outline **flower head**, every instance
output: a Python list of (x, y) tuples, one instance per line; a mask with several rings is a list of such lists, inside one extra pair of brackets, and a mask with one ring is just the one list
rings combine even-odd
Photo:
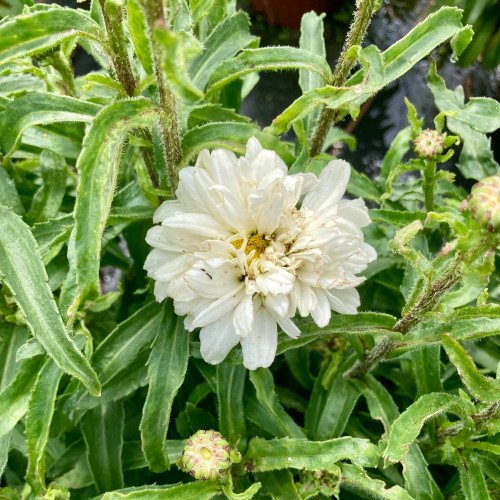
[(468, 201), (468, 207), (475, 220), (482, 226), (493, 232), (500, 232), (500, 175), (486, 177), (473, 186)]
[(287, 175), (287, 167), (274, 151), (265, 150), (254, 137), (248, 141), (246, 156), (238, 158), (226, 150), (202, 151), (194, 167), (181, 169), (177, 199), (164, 202), (156, 212), (153, 222), (162, 222), (148, 231), (147, 241), (154, 248), (146, 260), (145, 268), (155, 281), (155, 296), (159, 302), (169, 296), (173, 298), (176, 314), (186, 315), (185, 326), (189, 331), (200, 327), (201, 354), (206, 361), (213, 364), (220, 363), (234, 346), (241, 343), (244, 365), (250, 369), (269, 366), (276, 355), (278, 326), (293, 339), (301, 333), (292, 320), (297, 310), (302, 317), (310, 315), (319, 327), (328, 325), (332, 310), (345, 314), (356, 314), (360, 296), (354, 288), (365, 279), (355, 276), (377, 257), (375, 250), (365, 242), (361, 228), (371, 223), (362, 199), (342, 200), (350, 173), (350, 166), (342, 160), (334, 160), (325, 167), (318, 178), (312, 173)]
[(233, 463), (237, 463), (241, 460), (241, 456), (237, 450), (232, 450), (226, 440), (219, 432), (212, 430), (199, 430), (187, 440), (181, 457), (177, 463), (178, 467), (192, 475), (195, 479), (208, 480), (214, 480), (221, 477), (221, 474), (229, 468)]
[(435, 130), (427, 129), (418, 134), (414, 141), (413, 146), (414, 152), (420, 157), (426, 159), (436, 159), (439, 155), (443, 153), (445, 143), (443, 134)]

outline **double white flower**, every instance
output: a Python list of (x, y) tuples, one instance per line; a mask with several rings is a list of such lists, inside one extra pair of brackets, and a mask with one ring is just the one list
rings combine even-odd
[(287, 175), (287, 167), (274, 151), (264, 150), (256, 138), (248, 140), (246, 156), (238, 158), (226, 150), (202, 151), (194, 167), (181, 169), (177, 199), (164, 202), (155, 213), (154, 222), (162, 224), (149, 229), (146, 240), (153, 248), (144, 266), (155, 282), (155, 296), (160, 303), (168, 296), (173, 298), (176, 314), (185, 316), (185, 327), (190, 331), (200, 327), (201, 354), (206, 361), (213, 364), (220, 363), (234, 346), (241, 343), (244, 365), (250, 369), (269, 366), (275, 357), (277, 346), (277, 326), (294, 339), (301, 333), (292, 320), (297, 310), (302, 317), (311, 315), (317, 326), (324, 327), (330, 322), (331, 310), (345, 314), (356, 314), (360, 301), (355, 287), (365, 279), (355, 276), (377, 257), (375, 250), (365, 242), (361, 228), (371, 222), (363, 200), (342, 200), (350, 174), (350, 166), (343, 160), (333, 160), (325, 167), (318, 178), (311, 173)]

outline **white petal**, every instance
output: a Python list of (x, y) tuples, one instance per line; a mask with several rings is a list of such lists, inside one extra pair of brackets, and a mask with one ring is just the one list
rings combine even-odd
[(245, 157), (247, 161), (251, 163), (255, 158), (263, 149), (263, 148), (258, 140), (254, 137), (253, 137), (248, 140), (246, 147), (246, 152)]
[(258, 233), (261, 235), (272, 235), (278, 227), (280, 220), (283, 207), (283, 200), (281, 194), (277, 193), (267, 199), (267, 203), (264, 203), (261, 209), (261, 214), (258, 220), (257, 225)]
[(275, 266), (268, 271), (256, 276), (256, 284), (262, 294), (266, 295), (271, 294), (275, 295), (282, 294), (287, 294), (291, 292), (294, 280), (294, 276), (284, 268)]
[(162, 226), (171, 229), (179, 229), (186, 233), (190, 233), (197, 236), (199, 235), (212, 239), (224, 239), (230, 236), (227, 226), (224, 226), (210, 215), (201, 213), (177, 213), (162, 222)]
[(272, 363), (276, 354), (277, 344), (277, 324), (274, 318), (264, 308), (260, 308), (255, 317), (253, 331), (247, 337), (241, 338), (241, 343), (243, 355), (243, 363), (246, 368), (253, 370), (261, 367), (268, 368)]
[(201, 329), (200, 334), (200, 351), (202, 356), (205, 361), (211, 364), (217, 364), (223, 361), (233, 347), (237, 345), (240, 339), (235, 335), (232, 322), (232, 313), (225, 314), (225, 316)]
[(182, 204), (177, 200), (168, 200), (163, 202), (160, 206), (155, 212), (153, 218), (153, 222), (156, 223), (162, 222), (166, 218), (172, 215), (177, 211), (182, 210)]
[(278, 317), (284, 317), (288, 314), (289, 306), (289, 301), (287, 295), (269, 295), (265, 297), (264, 304), (266, 308), (272, 312)]
[(357, 309), (360, 304), (359, 294), (355, 288), (347, 288), (345, 289), (332, 289), (326, 292), (330, 305), (332, 310), (342, 314), (357, 314)]
[(283, 331), (284, 332), (289, 336), (294, 339), (298, 338), (300, 335), (300, 330), (290, 318), (288, 318), (276, 317), (276, 320), (279, 325)]
[(348, 163), (342, 160), (333, 160), (323, 169), (319, 177), (319, 182), (318, 186), (305, 196), (302, 206), (307, 207), (313, 210), (318, 211), (322, 210), (338, 203), (344, 194), (350, 175), (350, 167)]
[(241, 283), (239, 287), (222, 296), (215, 301), (211, 302), (209, 306), (205, 308), (194, 318), (192, 323), (194, 327), (203, 327), (219, 319), (231, 310), (235, 308), (244, 297), (246, 295), (242, 290), (245, 284)]
[(294, 282), (293, 292), (293, 296), (300, 314), (303, 318), (307, 316), (316, 308), (317, 302), (317, 298), (312, 288), (308, 285), (303, 283), (298, 279)]
[(246, 295), (243, 300), (239, 303), (234, 312), (233, 319), (233, 325), (236, 335), (243, 337), (247, 336), (251, 332), (253, 328), (254, 320), (254, 307), (252, 297), (251, 295)]
[(312, 317), (316, 324), (320, 327), (325, 327), (329, 323), (331, 315), (331, 310), (329, 302), (326, 294), (323, 290), (319, 289), (315, 289), (314, 291), (318, 301), (316, 308), (311, 313)]

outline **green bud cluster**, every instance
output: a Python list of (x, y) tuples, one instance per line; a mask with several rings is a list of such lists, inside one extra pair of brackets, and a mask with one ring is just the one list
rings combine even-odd
[(219, 432), (212, 430), (199, 430), (187, 440), (182, 455), (177, 464), (180, 469), (187, 472), (197, 480), (214, 480), (221, 477), (224, 472), (230, 468), (233, 463), (237, 463), (241, 461), (241, 456), (237, 450), (231, 449), (227, 441)]
[(482, 227), (486, 228), (490, 231), (496, 233), (500, 232), (500, 175), (488, 177), (483, 179), (472, 187), (471, 193), (468, 199), (468, 207), (472, 216)]
[(417, 135), (413, 143), (413, 149), (416, 155), (422, 158), (431, 160), (436, 158), (443, 153), (445, 144), (444, 140), (445, 136), (441, 133), (435, 130), (427, 129)]

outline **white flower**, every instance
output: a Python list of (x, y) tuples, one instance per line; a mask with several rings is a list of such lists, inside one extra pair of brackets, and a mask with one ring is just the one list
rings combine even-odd
[(200, 327), (201, 354), (206, 361), (213, 364), (220, 363), (234, 346), (241, 344), (244, 365), (250, 369), (270, 366), (276, 354), (278, 326), (293, 339), (301, 333), (292, 320), (297, 310), (302, 317), (311, 315), (317, 326), (324, 327), (330, 322), (331, 310), (345, 314), (356, 314), (360, 301), (355, 287), (365, 279), (355, 276), (377, 257), (375, 250), (365, 242), (361, 228), (371, 222), (363, 200), (342, 200), (350, 174), (350, 166), (343, 160), (333, 160), (325, 167), (318, 178), (311, 173), (287, 175), (287, 167), (274, 151), (264, 150), (256, 138), (248, 140), (246, 156), (238, 158), (226, 150), (202, 151), (194, 167), (181, 169), (177, 199), (164, 202), (155, 213), (154, 222), (162, 224), (149, 229), (146, 240), (153, 248), (144, 266), (155, 282), (155, 295), (158, 302), (172, 296), (177, 315), (186, 315), (185, 326), (189, 331)]

